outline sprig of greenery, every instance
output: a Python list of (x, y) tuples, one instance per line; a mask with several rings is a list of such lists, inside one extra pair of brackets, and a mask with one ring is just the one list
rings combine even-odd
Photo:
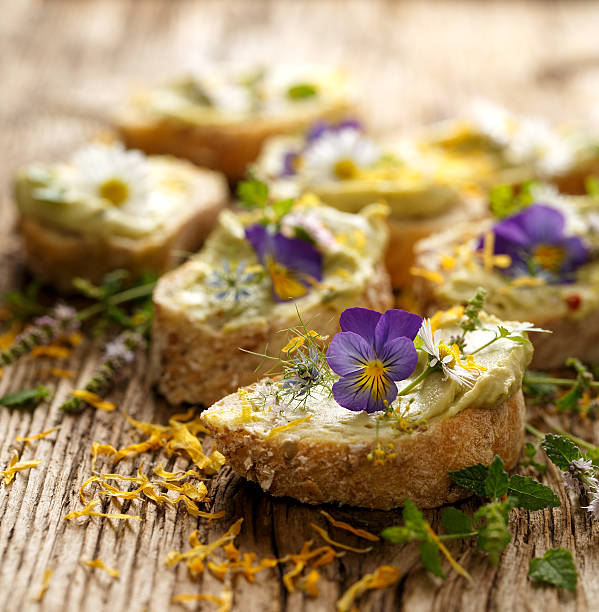
[(533, 203), (532, 188), (536, 185), (536, 181), (528, 181), (521, 184), (517, 189), (511, 185), (498, 185), (492, 188), (489, 193), (489, 202), (491, 214), (495, 217), (501, 219), (512, 215)]
[(489, 466), (477, 464), (449, 474), (455, 483), (488, 501), (477, 510), (472, 518), (454, 507), (445, 508), (440, 519), (446, 534), (436, 535), (411, 500), (407, 500), (403, 511), (404, 525), (389, 527), (381, 531), (381, 537), (394, 543), (418, 542), (422, 562), (426, 569), (435, 575), (443, 576), (440, 563), (441, 542), (445, 540), (475, 538), (479, 548), (487, 553), (492, 563), (496, 564), (501, 554), (512, 539), (508, 528), (510, 509), (520, 508), (532, 511), (561, 505), (559, 499), (552, 490), (531, 478), (519, 475), (509, 476), (505, 470), (503, 460), (497, 455)]
[(50, 388), (41, 385), (31, 389), (26, 389), (7, 394), (0, 398), (0, 405), (13, 409), (30, 409), (34, 407), (42, 401), (48, 398), (52, 392)]
[(287, 199), (271, 201), (269, 197), (268, 185), (251, 175), (248, 179), (239, 183), (237, 193), (240, 200), (240, 204), (249, 209), (262, 209), (264, 216), (261, 223), (277, 225), (280, 224), (281, 220), (291, 209), (294, 203), (294, 199)]
[(29, 320), (31, 317), (43, 314), (48, 310), (42, 305), (39, 300), (41, 285), (40, 281), (34, 280), (26, 285), (22, 291), (17, 290), (9, 291), (2, 296), (2, 304), (8, 315), (6, 319), (8, 322)]

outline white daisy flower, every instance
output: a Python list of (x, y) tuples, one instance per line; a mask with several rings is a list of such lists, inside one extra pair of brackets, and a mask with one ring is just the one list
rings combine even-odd
[(301, 172), (309, 182), (318, 183), (334, 180), (347, 180), (355, 177), (359, 169), (372, 166), (381, 156), (381, 152), (376, 144), (363, 136), (358, 129), (347, 127), (339, 130), (326, 131), (323, 135), (308, 146), (302, 156)]
[(76, 197), (90, 198), (94, 199), (98, 198), (113, 206), (128, 210), (132, 212), (139, 209), (146, 203), (149, 193), (148, 165), (146, 156), (138, 150), (126, 150), (122, 144), (118, 143), (113, 145), (93, 144), (78, 151), (72, 158), (73, 182), (72, 188)]
[(240, 84), (232, 83), (222, 83), (209, 89), (209, 97), (213, 106), (221, 112), (235, 114), (244, 114), (251, 111), (254, 101), (249, 87)]
[(289, 237), (294, 237), (296, 227), (304, 230), (316, 243), (324, 252), (329, 251), (335, 248), (338, 244), (333, 234), (325, 225), (318, 215), (313, 212), (308, 210), (301, 213), (292, 212), (284, 216), (281, 225), (282, 232)]
[(430, 319), (424, 319), (419, 334), (423, 344), (422, 349), (432, 357), (429, 365), (433, 367), (439, 363), (444, 373), (446, 379), (450, 378), (461, 386), (472, 388), (478, 375), (475, 370), (468, 370), (456, 362), (455, 356), (447, 345), (439, 339), (440, 329), (433, 334)]

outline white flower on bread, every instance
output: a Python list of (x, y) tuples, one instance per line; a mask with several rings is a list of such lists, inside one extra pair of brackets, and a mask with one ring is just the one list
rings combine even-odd
[(296, 228), (304, 230), (315, 242), (318, 248), (323, 251), (328, 252), (334, 249), (338, 244), (332, 232), (328, 229), (319, 216), (313, 211), (305, 210), (301, 212), (292, 212), (284, 216), (282, 220), (281, 227), (282, 233), (289, 237), (294, 237)]
[(470, 119), (476, 129), (503, 148), (505, 156), (509, 162), (517, 164), (531, 162), (535, 164), (540, 173), (548, 175), (559, 174), (571, 166), (574, 154), (574, 149), (568, 139), (556, 132), (544, 120), (534, 117), (519, 117), (503, 108), (487, 100), (474, 100), (471, 106)]
[(446, 379), (450, 379), (462, 386), (472, 388), (478, 375), (476, 371), (467, 369), (457, 363), (454, 355), (446, 350), (449, 348), (440, 338), (441, 331), (439, 329), (433, 333), (430, 319), (424, 319), (419, 334), (422, 341), (422, 350), (432, 357), (429, 364), (432, 368), (439, 363)]
[(378, 146), (369, 139), (364, 137), (359, 130), (352, 127), (348, 127), (338, 130), (328, 131), (308, 146), (302, 156), (301, 173), (307, 182), (318, 183), (341, 180), (351, 178), (362, 168), (368, 168), (380, 159), (381, 152)]
[(109, 205), (134, 214), (142, 212), (149, 196), (149, 170), (146, 156), (138, 150), (126, 150), (122, 144), (118, 143), (108, 145), (96, 143), (85, 147), (74, 154), (71, 163), (71, 188), (74, 199), (79, 198), (101, 200)]

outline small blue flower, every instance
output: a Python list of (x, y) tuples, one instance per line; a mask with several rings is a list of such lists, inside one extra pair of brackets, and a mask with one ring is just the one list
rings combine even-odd
[(222, 270), (215, 271), (212, 277), (206, 281), (206, 284), (213, 287), (222, 289), (215, 294), (218, 299), (224, 299), (231, 295), (235, 303), (238, 303), (241, 299), (250, 295), (250, 293), (246, 287), (259, 278), (257, 274), (246, 272), (246, 265), (244, 261), (240, 262), (233, 272), (227, 260), (223, 260)]

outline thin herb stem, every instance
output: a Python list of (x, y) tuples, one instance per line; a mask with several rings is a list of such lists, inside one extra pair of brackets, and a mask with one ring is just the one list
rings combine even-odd
[(553, 427), (553, 430), (560, 435), (569, 439), (576, 444), (588, 450), (593, 450), (597, 448), (596, 446), (570, 433), (569, 433), (562, 429), (557, 427)]
[(545, 436), (545, 434), (530, 424), (526, 422), (525, 428), (527, 431), (539, 439), (543, 439)]
[(101, 312), (110, 306), (114, 306), (125, 302), (151, 295), (156, 285), (156, 281), (131, 288), (111, 296), (100, 302), (78, 312), (76, 317), (78, 321), (83, 321)]
[[(546, 377), (542, 377), (528, 378), (528, 374), (525, 374), (524, 379), (524, 383), (535, 384), (552, 384), (558, 386), (565, 386), (574, 385), (577, 381), (576, 379), (560, 378)], [(599, 381), (592, 381), (587, 384), (592, 387), (599, 387)]]
[(407, 386), (405, 388), (398, 392), (398, 396), (402, 396), (407, 394), (410, 392), (424, 380), (435, 368), (427, 364), (426, 368)]
[(501, 338), (501, 336), (496, 336), (496, 337), (492, 339), (488, 342), (478, 348), (469, 354), (473, 355), (479, 352), (495, 342)]
[(437, 535), (438, 539), (442, 541), (472, 537), (478, 535), (478, 531), (473, 531), (469, 532), (453, 534), (449, 534)]

